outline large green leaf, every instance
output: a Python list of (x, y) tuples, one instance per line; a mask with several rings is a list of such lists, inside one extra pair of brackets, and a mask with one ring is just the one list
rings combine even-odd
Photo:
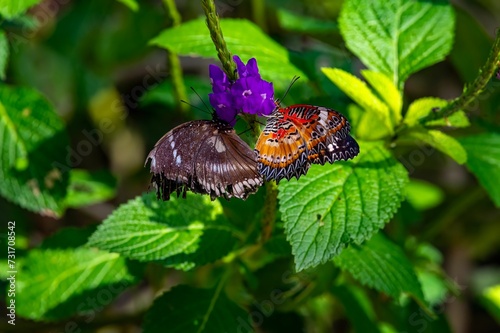
[(17, 313), (24, 317), (34, 319), (56, 319), (66, 317), (79, 312), (89, 314), (93, 311), (99, 311), (128, 286), (133, 282), (133, 277), (128, 273), (124, 259), (117, 254), (101, 252), (94, 249), (78, 248), (59, 250), (33, 250), (22, 263), (22, 269), (17, 276), (17, 290), (16, 297)]
[(323, 166), (312, 166), (307, 175), (298, 181), (282, 182), (279, 187), (280, 209), (288, 239), (291, 244), (297, 271), (326, 262), (342, 251), (345, 246), (352, 243), (359, 244), (368, 239), (388, 222), (404, 198), (403, 190), (408, 181), (407, 171), (379, 142), (371, 143), (360, 142), (360, 155), (353, 161)]
[(65, 161), (65, 153), (69, 152), (69, 141), (62, 121), (54, 111), (51, 105), (37, 92), (29, 88), (14, 88), (6, 86), (0, 86), (0, 137), (2, 141), (2, 146), (0, 158), (0, 194), (15, 203), (29, 210), (49, 215), (60, 215), (63, 210), (63, 203), (68, 182), (68, 168)]
[(486, 133), (482, 134), (460, 138), (459, 141), (468, 153), (467, 166), (470, 170), (478, 179), (482, 186), (486, 189), (496, 206), (500, 207), (500, 133)]
[(5, 18), (10, 19), (18, 16), (23, 13), (29, 8), (41, 2), (41, 0), (0, 0), (0, 15), (4, 16)]
[(4, 31), (0, 30), (0, 79), (4, 80), (5, 79), (7, 63), (8, 63), (9, 53), (9, 47), (8, 43), (7, 38)]
[(417, 298), (421, 304), (425, 304), (424, 297), (419, 281), (411, 263), (401, 248), (379, 233), (362, 245), (353, 245), (344, 250), (340, 255), (334, 258), (334, 263), (342, 269), (347, 271), (363, 284), (369, 286), (390, 296), (397, 300), (404, 293), (410, 294)]
[[(291, 63), (286, 49), (262, 32), (259, 27), (249, 21), (241, 19), (222, 19), (220, 22), (224, 37), (230, 52), (235, 55), (238, 55), (245, 62), (252, 57), (256, 58), (259, 66), (260, 72), (264, 79), (271, 80), (276, 83), (287, 84), (294, 75), (300, 76), (306, 79), (306, 75)], [(162, 32), (158, 36), (151, 40), (151, 44), (159, 46), (170, 50), (180, 55), (200, 56), (204, 57), (217, 58), (217, 54), (204, 19), (197, 19), (181, 24), (180, 26), (167, 29)]]
[(240, 332), (253, 332), (251, 317), (244, 310), (227, 298), (221, 287), (210, 289), (201, 289), (184, 286), (178, 286), (158, 297), (148, 311), (145, 316), (143, 329), (145, 333), (163, 333), (167, 331), (170, 333), (182, 333), (186, 332), (201, 333)]
[(401, 89), (404, 82), (411, 74), (444, 59), (452, 47), (454, 24), (454, 15), (452, 7), (445, 1), (401, 0), (386, 1), (380, 0), (369, 1), (357, 0), (345, 0), (339, 19), (340, 30), (348, 48), (362, 60), (370, 69), (382, 72), (392, 78), (393, 83)]
[(218, 201), (210, 201), (209, 196), (202, 196), (189, 193), (187, 199), (173, 198), (166, 202), (157, 200), (153, 192), (134, 199), (116, 209), (99, 227), (89, 240), (89, 245), (121, 254), (127, 257), (143, 261), (159, 261), (168, 266), (172, 266), (182, 269), (189, 269), (197, 265), (202, 265), (220, 258), (229, 252), (234, 246), (237, 240), (237, 230), (229, 224), (222, 214), (222, 207)]

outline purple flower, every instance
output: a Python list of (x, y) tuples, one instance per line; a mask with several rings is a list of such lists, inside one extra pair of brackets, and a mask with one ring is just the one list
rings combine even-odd
[(241, 112), (249, 114), (261, 115), (268, 115), (275, 109), (274, 96), (274, 91), (272, 83), (262, 80), (259, 72), (256, 59), (252, 57), (245, 65), (237, 55), (233, 57), (236, 64), (239, 78), (233, 82), (230, 81), (225, 73), (218, 67), (214, 65), (209, 65), (209, 72), (213, 93), (209, 94), (210, 103), (214, 108), (218, 118), (229, 123), (229, 124), (234, 125), (237, 113)]
[(260, 116), (265, 115), (269, 115), (275, 108), (273, 87), (272, 83), (253, 77), (249, 77), (245, 78), (241, 78), (235, 82), (231, 89), (235, 101), (235, 105), (237, 109), (241, 110), (241, 112), (249, 114), (256, 114)]

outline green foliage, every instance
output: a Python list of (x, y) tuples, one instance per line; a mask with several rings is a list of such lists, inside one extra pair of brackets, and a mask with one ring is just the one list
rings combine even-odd
[(234, 332), (241, 331), (242, 327), (247, 332), (252, 329), (248, 314), (240, 307), (227, 298), (222, 291), (220, 287), (209, 289), (202, 289), (185, 286), (178, 286), (158, 297), (145, 316), (144, 333), (164, 332), (167, 327), (169, 332), (194, 332), (203, 333)]
[(222, 214), (222, 206), (216, 201), (212, 202), (207, 196), (188, 195), (189, 200), (173, 199), (167, 202), (158, 201), (153, 193), (149, 193), (137, 198), (121, 206), (101, 224), (96, 232), (89, 240), (89, 246), (94, 246), (101, 249), (119, 253), (126, 257), (143, 261), (158, 261), (167, 266), (171, 266), (181, 269), (189, 269), (218, 259), (229, 252), (233, 247), (238, 239), (238, 230), (228, 223)]
[(8, 62), (9, 54), (8, 41), (6, 37), (5, 32), (0, 30), (0, 79), (4, 80), (5, 78), (6, 67)]
[[(245, 62), (254, 56), (258, 61), (259, 69), (264, 79), (272, 78), (275, 84), (287, 85), (294, 74), (306, 79), (307, 75), (301, 71), (291, 63), (286, 49), (262, 32), (259, 28), (249, 21), (240, 19), (222, 19), (221, 25), (227, 45), (231, 53), (239, 56)], [(151, 40), (151, 44), (165, 48), (180, 55), (199, 56), (210, 58), (216, 58), (216, 50), (211, 41), (204, 19), (198, 19), (184, 23), (177, 27), (164, 30), (161, 34)]]
[(468, 155), (467, 166), (478, 179), (481, 184), (488, 192), (493, 201), (497, 207), (500, 207), (500, 134), (496, 133), (487, 133), (483, 134), (460, 138), (459, 140), (467, 152)]
[(103, 170), (94, 172), (90, 172), (80, 169), (72, 169), (70, 172), (70, 176), (68, 190), (65, 203), (67, 207), (78, 207), (85, 206), (104, 201), (114, 197), (116, 190), (116, 180), (107, 170)]
[(122, 3), (130, 9), (135, 12), (139, 10), (139, 5), (136, 0), (116, 0)]
[[(23, 270), (18, 274), (17, 287), (18, 314), (27, 318), (36, 319), (58, 319), (67, 317), (77, 312), (87, 313), (91, 311), (99, 311), (134, 281), (133, 277), (128, 273), (124, 259), (117, 254), (102, 252), (94, 249), (78, 248), (79, 249), (55, 250), (32, 250), (22, 263)], [(89, 302), (89, 298), (94, 302)]]
[(277, 18), (282, 28), (292, 31), (307, 33), (318, 34), (327, 34), (332, 33), (338, 31), (337, 25), (333, 22), (326, 20), (322, 20), (314, 18), (307, 16), (299, 15), (296, 13), (283, 9), (278, 9), (277, 14)]
[(444, 59), (451, 49), (453, 41), (454, 15), (452, 8), (443, 1), (430, 2), (426, 1), (406, 1), (400, 0), (388, 2), (381, 0), (367, 2), (360, 0), (346, 0), (339, 18), (340, 29), (348, 48), (362, 60), (369, 68), (383, 73), (392, 78), (394, 84), (401, 89), (405, 80), (413, 73)]
[(351, 243), (359, 244), (368, 239), (387, 223), (396, 211), (404, 197), (403, 190), (408, 180), (406, 171), (380, 143), (361, 143), (360, 147), (361, 153), (353, 162), (337, 163), (328, 167), (312, 166), (305, 178), (298, 181), (291, 181), (280, 184), (279, 201), (288, 241), (290, 241), (295, 260), (296, 269), (300, 270), (326, 262), (342, 251), (344, 247)]
[[(75, 1), (70, 4), (32, 0), (0, 0), (0, 96), (0, 196), (0, 208), (8, 222), (0, 238), (0, 283), (5, 305), (15, 299), (17, 321), (8, 331), (61, 331), (228, 332), (452, 332), (442, 309), (458, 297), (474, 311), (469, 328), (490, 330), (499, 317), (498, 212), (500, 205), (500, 135), (498, 131), (498, 79), (487, 85), (500, 60), (500, 32), (494, 44), (473, 15), (442, 0), (310, 2), (217, 1), (185, 2), (176, 10), (174, 1)], [(272, 82), (283, 106), (296, 103), (319, 105), (337, 110), (348, 118), (352, 135), (360, 144), (360, 155), (351, 160), (313, 166), (300, 180), (282, 180), (278, 187), (268, 183), (245, 201), (234, 198), (228, 201), (191, 193), (159, 202), (152, 187), (145, 195), (151, 174), (142, 166), (147, 153), (164, 133), (181, 123), (195, 118), (210, 119), (212, 110), (204, 105), (211, 88), (206, 66), (222, 54), (225, 60), (230, 53), (246, 60), (256, 58), (263, 78)], [(259, 125), (267, 121), (263, 116), (257, 122), (237, 120), (235, 131), (253, 148)], [(444, 263), (453, 268), (465, 264), (473, 284), (461, 286), (445, 273)], [(282, 94), (294, 76), (302, 76), (284, 99)], [(16, 274), (15, 297), (9, 295), (11, 274)], [(463, 83), (464, 93), (452, 102), (441, 97), (455, 95)], [(180, 97), (193, 107), (180, 107)], [(444, 66), (429, 67), (446, 58)], [(203, 10), (206, 16), (192, 19)], [(185, 98), (176, 94), (184, 88)]]
[(0, 161), (0, 180), (2, 184), (0, 192), (6, 198), (27, 209), (44, 214), (57, 216), (61, 214), (64, 208), (63, 204), (69, 177), (66, 169), (62, 168), (69, 143), (63, 123), (51, 106), (38, 92), (29, 88), (17, 88), (6, 86), (0, 86), (0, 132), (3, 140)]
[(11, 19), (19, 16), (25, 12), (29, 8), (41, 2), (41, 0), (0, 0), (0, 15), (8, 19)]
[(335, 264), (352, 275), (363, 284), (376, 289), (398, 300), (402, 294), (410, 294), (415, 297), (423, 304), (425, 303), (421, 287), (419, 281), (410, 261), (399, 247), (380, 234), (378, 234), (362, 245), (353, 245), (344, 250), (341, 254), (334, 259)]

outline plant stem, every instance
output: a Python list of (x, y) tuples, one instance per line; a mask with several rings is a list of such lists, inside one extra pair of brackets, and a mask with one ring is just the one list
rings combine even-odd
[[(215, 4), (213, 0), (202, 0), (202, 4), (206, 17), (206, 21), (211, 37), (216, 49), (218, 57), (221, 62), (224, 71), (230, 80), (234, 81), (238, 78), (235, 64), (225, 42), (216, 10)], [(264, 242), (268, 240), (272, 232), (276, 213), (277, 197), (277, 185), (273, 182), (266, 182), (266, 196), (264, 206), (264, 216), (262, 220), (262, 225), (261, 242)], [(255, 115), (242, 114), (242, 118), (249, 124), (254, 140), (257, 140), (260, 133), (260, 128), (257, 123)]]
[[(456, 112), (465, 108), (476, 99), (479, 97), (485, 87), (497, 70), (500, 64), (500, 29), (498, 29), (495, 39), (486, 62), (480, 70), (478, 75), (471, 85), (466, 86), (463, 92), (459, 97), (452, 100), (444, 107), (434, 112), (430, 112), (426, 117), (420, 119), (420, 124), (425, 124), (426, 122), (447, 117)], [(396, 135), (407, 129), (407, 124), (401, 124), (396, 130)]]
[[(183, 112), (183, 113), (187, 113), (189, 109), (189, 105), (181, 102), (182, 100), (187, 101), (188, 100), (183, 77), (182, 69), (178, 55), (172, 51), (168, 51), (167, 60), (171, 75), (172, 80), (175, 99), (177, 102), (177, 108)], [(176, 7), (174, 0), (163, 0), (164, 5), (167, 13), (170, 17), (172, 21), (172, 26), (175, 27), (179, 26), (181, 23), (181, 17)]]
[(206, 17), (206, 22), (213, 42), (215, 46), (217, 51), (218, 57), (226, 74), (230, 80), (235, 81), (237, 78), (236, 67), (234, 62), (228, 49), (222, 33), (220, 25), (219, 18), (216, 11), (215, 4), (213, 0), (202, 0), (202, 4)]

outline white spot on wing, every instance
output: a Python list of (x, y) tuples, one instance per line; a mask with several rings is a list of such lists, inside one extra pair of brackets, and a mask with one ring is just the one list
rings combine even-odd
[(179, 155), (177, 156), (175, 161), (176, 165), (180, 165), (182, 161), (181, 158), (181, 156)]

